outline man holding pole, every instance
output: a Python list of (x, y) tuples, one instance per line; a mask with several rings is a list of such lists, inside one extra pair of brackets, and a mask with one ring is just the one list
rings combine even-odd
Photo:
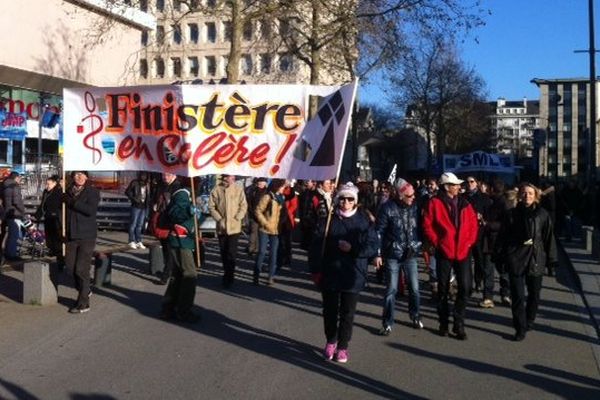
[(166, 213), (170, 226), (170, 231), (168, 239), (169, 255), (173, 267), (172, 276), (163, 299), (162, 310), (160, 317), (164, 319), (171, 319), (175, 318), (180, 321), (190, 323), (197, 323), (201, 317), (192, 311), (196, 290), (196, 281), (197, 275), (194, 257), (194, 250), (196, 246), (196, 240), (194, 220), (195, 214), (192, 204), (192, 197), (190, 191), (186, 188), (180, 188), (173, 193), (166, 209)]
[(238, 241), (242, 228), (242, 223), (247, 211), (247, 204), (245, 194), (241, 186), (235, 184), (236, 175), (222, 175), (222, 182), (215, 187), (212, 191), (209, 199), (209, 210), (211, 215), (217, 223), (217, 232), (224, 272), (222, 283), (223, 287), (227, 289), (232, 285), (234, 281), (235, 263), (237, 255), (237, 247)]

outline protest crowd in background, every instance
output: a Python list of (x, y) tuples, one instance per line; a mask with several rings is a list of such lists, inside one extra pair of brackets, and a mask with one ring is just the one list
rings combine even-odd
[[(292, 248), (307, 252), (309, 271), (315, 286), (322, 294), (326, 359), (347, 363), (354, 319), (360, 293), (370, 281), (385, 285), (385, 294), (381, 299), (381, 324), (379, 334), (387, 337), (393, 330), (397, 298), (407, 294), (409, 322), (417, 331), (424, 327), (420, 311), (422, 285), (427, 285), (438, 311), (437, 334), (468, 340), (465, 324), (469, 317), (467, 301), (471, 296), (477, 298), (479, 307), (489, 309), (501, 304), (512, 309), (515, 342), (524, 340), (528, 331), (534, 328), (544, 275), (553, 276), (557, 267), (556, 237), (560, 235), (570, 241), (583, 224), (595, 224), (598, 191), (595, 187), (582, 190), (575, 181), (555, 187), (542, 180), (540, 187), (524, 182), (510, 187), (500, 180), (484, 182), (471, 175), (461, 179), (450, 171), (439, 176), (411, 182), (400, 177), (391, 182), (288, 181), (281, 179), (254, 178), (245, 188), (234, 175), (222, 175), (210, 193), (207, 210), (215, 221), (223, 271), (223, 290), (235, 290), (235, 286), (248, 283), (236, 281), (236, 259), (249, 256), (254, 262), (251, 284), (274, 286), (281, 268), (295, 268), (292, 258)], [(128, 245), (132, 249), (145, 249), (142, 233), (155, 235), (161, 245), (165, 265), (157, 283), (167, 285), (159, 317), (194, 324), (202, 316), (193, 309), (198, 266), (196, 251), (203, 251), (205, 243), (197, 236), (195, 220), (202, 216), (192, 197), (191, 184), (198, 185), (198, 181), (168, 173), (160, 174), (142, 172), (129, 184), (125, 193), (132, 203)], [(89, 182), (85, 171), (73, 171), (64, 194), (58, 176), (49, 178), (34, 220), (45, 224), (49, 254), (72, 275), (79, 296), (69, 311), (79, 313), (90, 311), (90, 267), (87, 262), (94, 250), (96, 238), (95, 220), (99, 199), (98, 190)], [(2, 255), (8, 261), (20, 261), (16, 245), (28, 231), (18, 173), (12, 173), (1, 185)], [(238, 254), (238, 240), (242, 235), (248, 238), (245, 254)], [(62, 204), (66, 206), (66, 237), (62, 233)], [(62, 242), (66, 244), (66, 258), (62, 253)]]

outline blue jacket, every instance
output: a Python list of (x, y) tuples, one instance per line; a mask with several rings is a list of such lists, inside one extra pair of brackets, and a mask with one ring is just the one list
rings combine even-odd
[[(317, 227), (316, 233), (309, 252), (309, 263), (312, 273), (323, 273), (321, 289), (327, 291), (336, 291), (358, 293), (366, 286), (368, 259), (375, 256), (379, 245), (378, 239), (375, 231), (370, 224), (367, 216), (359, 210), (353, 216), (345, 218), (335, 214), (331, 218), (330, 228), (325, 243), (324, 254), (321, 254), (325, 237), (325, 227), (327, 218), (321, 220)], [(350, 243), (352, 247), (350, 252), (346, 253), (339, 250), (338, 245), (339, 240), (344, 240)]]
[(399, 260), (403, 260), (411, 255), (415, 255), (420, 249), (421, 244), (418, 233), (418, 216), (417, 207), (414, 202), (411, 206), (405, 206), (394, 200), (390, 200), (385, 203), (381, 207), (377, 218), (376, 229), (381, 244), (380, 255), (385, 258), (391, 258)]

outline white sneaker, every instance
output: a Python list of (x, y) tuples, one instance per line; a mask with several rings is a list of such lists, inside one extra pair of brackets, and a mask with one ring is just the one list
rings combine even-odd
[(138, 246), (135, 242), (131, 241), (133, 242), (129, 242), (128, 246), (132, 249), (137, 249), (138, 247)]
[(140, 249), (146, 249), (146, 245), (145, 247), (144, 244), (141, 242), (137, 242), (137, 248)]

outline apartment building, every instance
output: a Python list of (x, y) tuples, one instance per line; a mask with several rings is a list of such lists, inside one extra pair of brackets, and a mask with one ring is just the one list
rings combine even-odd
[[(539, 165), (539, 174), (555, 179), (586, 175), (588, 167), (588, 159), (587, 155), (589, 128), (591, 122), (590, 101), (590, 85), (588, 78), (536, 79), (531, 80), (540, 88), (540, 110)], [(596, 160), (598, 160), (598, 147), (596, 142), (592, 147), (596, 154)], [(594, 170), (598, 167), (596, 163)]]
[[(218, 82), (225, 78), (231, 42), (231, 26), (229, 13), (217, 0), (203, 0), (182, 2), (177, 0), (141, 0), (139, 5), (141, 9), (155, 15), (157, 19), (157, 30), (140, 32), (140, 43), (143, 47), (139, 57), (139, 75), (137, 80), (138, 84), (169, 84), (175, 82)], [(309, 83), (310, 71), (308, 65), (287, 52), (279, 37), (291, 34), (294, 16), (277, 18), (254, 18), (244, 24), (242, 32), (242, 51), (239, 68), (240, 72), (240, 79), (248, 83)], [(349, 80), (349, 74), (341, 72), (334, 74), (325, 73), (321, 78), (321, 82), (325, 84), (341, 83)], [(336, 57), (334, 49), (327, 49), (324, 53), (326, 57)], [(252, 1), (242, 1), (244, 7), (251, 7)]]
[(491, 120), (492, 138), (493, 138), (496, 152), (502, 154), (513, 154), (517, 159), (522, 158), (531, 158), (533, 155), (534, 143), (533, 144), (534, 131), (539, 128), (539, 101), (528, 101), (527, 98), (517, 101), (508, 101), (503, 98), (500, 98), (495, 102), (490, 103), (490, 109), (496, 111), (490, 116)]

